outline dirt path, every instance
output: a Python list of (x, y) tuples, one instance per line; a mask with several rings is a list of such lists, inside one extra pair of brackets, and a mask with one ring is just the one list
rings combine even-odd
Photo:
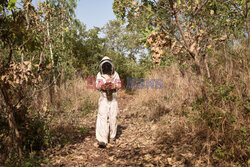
[(166, 157), (167, 155), (161, 152), (163, 151), (155, 148), (154, 138), (153, 131), (155, 126), (145, 121), (145, 118), (136, 115), (134, 111), (129, 111), (126, 104), (133, 100), (132, 96), (127, 95), (122, 98), (119, 98), (119, 102), (118, 131), (116, 143), (112, 145), (109, 143), (105, 149), (97, 147), (97, 142), (95, 138), (95, 128), (96, 116), (89, 115), (83, 118), (83, 122), (86, 122), (86, 125), (90, 126), (90, 130), (87, 136), (81, 137), (75, 140), (74, 143), (69, 144), (58, 150), (53, 152), (50, 156), (50, 166), (168, 166), (171, 164), (170, 159)]

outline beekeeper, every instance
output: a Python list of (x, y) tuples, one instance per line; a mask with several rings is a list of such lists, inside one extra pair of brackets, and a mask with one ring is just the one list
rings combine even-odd
[(100, 92), (99, 100), (98, 105), (98, 112), (96, 126), (96, 137), (98, 141), (99, 146), (101, 147), (105, 147), (108, 142), (108, 138), (110, 138), (110, 142), (116, 141), (115, 140), (115, 139), (117, 131), (117, 117), (118, 109), (117, 94), (117, 90), (121, 88), (121, 82), (118, 74), (115, 70), (114, 65), (111, 59), (105, 56), (101, 61), (99, 67), (100, 72), (97, 74), (96, 81), (96, 88), (101, 91)]

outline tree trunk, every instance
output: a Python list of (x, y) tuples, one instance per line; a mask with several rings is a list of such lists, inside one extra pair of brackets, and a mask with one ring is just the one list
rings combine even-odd
[(41, 50), (39, 61), (38, 69), (39, 73), (40, 71), (42, 67), (41, 67), (43, 62), (44, 56), (44, 49), (42, 49), (42, 52)]
[(206, 54), (204, 54), (204, 62), (207, 74), (207, 77), (210, 78), (211, 76), (210, 72), (207, 61), (206, 56)]
[(14, 144), (18, 152), (19, 158), (20, 160), (22, 156), (22, 140), (19, 132), (17, 127), (16, 120), (14, 116), (14, 112), (16, 111), (11, 102), (7, 91), (6, 89), (6, 85), (4, 84), (2, 84), (1, 87), (1, 91), (4, 98), (5, 103), (7, 107), (8, 116), (9, 130), (9, 131), (11, 142), (12, 143)]
[(194, 63), (197, 76), (198, 75), (202, 75), (203, 77), (203, 72), (201, 64), (199, 58), (199, 54), (196, 52), (194, 55)]
[(52, 46), (50, 37), (49, 24), (47, 21), (47, 32), (49, 43), (50, 53), (52, 64), (53, 78), (54, 85), (56, 82), (55, 75), (54, 64), (54, 60)]
[(249, 11), (248, 6), (248, 1), (246, 0), (245, 3), (245, 15), (244, 13), (245, 17), (245, 21), (246, 31), (248, 35), (247, 42), (247, 46), (249, 46), (250, 40), (250, 33), (248, 25), (248, 9)]
[(22, 156), (22, 151), (21, 147), (22, 147), (21, 137), (18, 130), (15, 119), (14, 114), (15, 110), (9, 106), (8, 109), (9, 107), (8, 112), (8, 119), (10, 131), (11, 139), (14, 144), (16, 147), (18, 151), (19, 158), (23, 157)]
[(55, 73), (54, 60), (52, 46), (50, 38), (49, 24), (47, 21), (47, 34), (49, 42), (50, 53), (52, 64), (52, 85), (51, 87), (53, 88), (50, 88), (50, 95), (51, 97), (50, 98), (52, 104), (54, 100), (54, 94), (56, 91), (56, 86), (55, 88), (56, 82)]

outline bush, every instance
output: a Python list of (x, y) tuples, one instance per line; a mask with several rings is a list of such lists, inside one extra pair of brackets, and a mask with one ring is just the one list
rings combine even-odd
[(241, 164), (247, 163), (248, 154), (249, 132), (250, 132), (247, 126), (247, 114), (243, 110), (244, 101), (238, 94), (235, 87), (226, 85), (222, 85), (218, 86), (214, 84), (212, 87), (206, 87), (206, 93), (195, 101), (192, 108), (193, 110), (198, 112), (195, 124), (199, 126), (207, 127), (208, 131), (211, 136), (209, 137), (213, 144), (211, 144), (211, 155), (215, 161), (214, 163), (224, 161), (229, 162), (232, 160)]
[(28, 119), (30, 120), (26, 122), (25, 126), (22, 127), (22, 129), (20, 129), (21, 135), (23, 136), (23, 140), (24, 146), (23, 144), (24, 151), (32, 152), (35, 151), (39, 151), (43, 149), (45, 149), (51, 146), (52, 142), (52, 138), (50, 130), (48, 126), (48, 123), (45, 118), (39, 118), (38, 116), (34, 116)]
[(162, 67), (156, 68), (149, 73), (146, 78), (162, 78), (164, 82), (163, 90), (137, 90), (135, 99), (131, 106), (140, 111), (139, 115), (144, 115), (149, 121), (153, 121), (158, 125), (157, 136), (157, 142), (159, 147), (165, 152), (170, 153), (174, 156), (183, 155), (188, 155), (183, 161), (189, 161), (191, 164), (201, 166), (233, 166), (237, 165), (244, 166), (248, 165), (250, 135), (249, 124), (249, 97), (248, 93), (249, 85), (249, 76), (248, 67), (249, 61), (248, 57), (250, 49), (240, 46), (227, 48), (227, 51), (223, 50), (219, 50), (209, 53), (208, 59), (211, 76), (210, 79), (196, 75), (192, 69), (192, 66), (186, 62), (181, 65), (174, 63), (167, 64), (162, 64)]

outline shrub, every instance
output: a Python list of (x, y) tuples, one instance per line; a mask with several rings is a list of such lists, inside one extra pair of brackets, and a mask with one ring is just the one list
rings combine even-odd
[(157, 142), (159, 147), (165, 152), (170, 153), (174, 156), (187, 154), (189, 157), (184, 157), (184, 161), (190, 161), (191, 165), (204, 166), (210, 165), (217, 166), (233, 166), (238, 165), (243, 166), (247, 166), (249, 154), (250, 131), (249, 128), (249, 95), (248, 91), (249, 87), (249, 72), (248, 67), (249, 61), (248, 57), (250, 49), (239, 45), (239, 47), (232, 47), (225, 50), (219, 50), (209, 53), (208, 59), (208, 63), (211, 75), (209, 79), (204, 76), (197, 76), (188, 62), (179, 65), (175, 63), (167, 64), (153, 70), (145, 77), (150, 78), (162, 78), (164, 82), (163, 90), (140, 90), (136, 92), (135, 99), (131, 106), (136, 106), (140, 111), (139, 115), (144, 115), (149, 121), (154, 120), (158, 126), (157, 133)]

